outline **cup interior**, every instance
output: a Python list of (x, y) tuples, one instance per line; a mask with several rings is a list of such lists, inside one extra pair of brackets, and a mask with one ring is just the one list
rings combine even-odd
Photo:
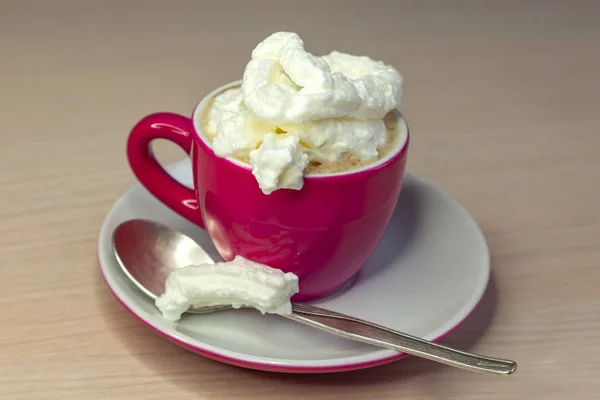
[[(358, 168), (347, 171), (309, 175), (304, 177), (304, 179), (310, 179), (353, 174), (381, 167), (390, 163), (406, 151), (409, 140), (409, 128), (403, 116), (400, 111), (396, 110), (398, 133), (399, 136), (395, 142), (394, 147), (386, 156), (375, 162)], [(212, 99), (221, 93), (231, 88), (241, 85), (242, 80), (236, 80), (221, 86), (215, 89), (204, 97), (197, 105), (194, 109), (192, 116), (193, 125), (197, 136), (204, 146), (212, 151), (211, 145), (202, 128), (202, 118), (208, 106), (212, 104)], [(226, 157), (226, 160), (244, 169), (251, 170), (250, 165), (232, 157)]]

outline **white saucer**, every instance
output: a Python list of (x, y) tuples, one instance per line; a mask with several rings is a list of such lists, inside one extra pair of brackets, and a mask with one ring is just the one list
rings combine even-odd
[[(446, 193), (414, 175), (407, 174), (396, 212), (380, 245), (352, 286), (343, 292), (315, 304), (430, 340), (437, 340), (459, 325), (477, 305), (485, 290), (489, 275), (489, 253), (484, 237), (474, 220), (463, 207)], [(111, 291), (127, 310), (159, 334), (192, 351), (223, 362), (254, 369), (288, 372), (335, 372), (370, 367), (402, 358), (402, 354), (337, 337), (274, 315), (263, 316), (255, 310), (235, 310), (206, 315), (187, 315), (178, 323), (171, 323), (162, 319), (153, 302), (134, 286), (122, 272), (112, 253), (111, 240), (112, 230), (123, 221), (135, 218), (153, 219), (186, 233), (199, 242), (217, 262), (221, 260), (206, 233), (170, 210), (137, 184), (125, 193), (116, 203), (106, 217), (99, 234), (98, 259), (102, 273)], [(175, 178), (190, 186), (192, 179), (189, 161), (183, 160), (167, 168)]]

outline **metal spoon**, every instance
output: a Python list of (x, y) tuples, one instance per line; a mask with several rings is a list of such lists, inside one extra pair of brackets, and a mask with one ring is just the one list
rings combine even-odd
[[(187, 236), (166, 226), (153, 221), (137, 219), (127, 221), (118, 226), (113, 234), (112, 241), (114, 253), (125, 274), (148, 296), (155, 299), (164, 292), (166, 279), (171, 271), (185, 266), (206, 263), (214, 263), (210, 256), (193, 240)], [(472, 371), (501, 375), (509, 375), (515, 371), (517, 364), (513, 361), (482, 356), (457, 350), (365, 321), (352, 317), (306, 304), (293, 303), (293, 314), (282, 316), (292, 320), (350, 339), (409, 354)], [(192, 308), (187, 312), (202, 314), (232, 308), (227, 306)]]

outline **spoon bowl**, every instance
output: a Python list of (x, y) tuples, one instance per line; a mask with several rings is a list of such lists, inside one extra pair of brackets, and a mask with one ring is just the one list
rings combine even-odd
[(159, 223), (142, 219), (136, 219), (124, 222), (115, 229), (112, 242), (114, 253), (120, 266), (124, 272), (140, 290), (153, 299), (159, 297), (165, 290), (165, 283), (171, 271), (191, 265), (208, 264), (214, 264), (214, 260), (193, 240), (184, 234)]

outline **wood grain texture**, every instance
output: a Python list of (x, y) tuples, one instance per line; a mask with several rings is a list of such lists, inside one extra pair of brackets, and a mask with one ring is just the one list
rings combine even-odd
[[(0, 396), (1, 400), (192, 399), (446, 399), (593, 399), (600, 393), (599, 363), (600, 295), (600, 133), (598, 119), (600, 107), (600, 2), (591, 1), (256, 1), (0, 1), (0, 310)], [(123, 154), (128, 129), (143, 115), (157, 110), (190, 113), (195, 103), (215, 86), (240, 77), (253, 45), (275, 30), (298, 31), (311, 51), (320, 55), (333, 49), (367, 55), (395, 64), (405, 77), (404, 111), (413, 132), (408, 168), (449, 191), (471, 211), (484, 230), (493, 254), (493, 280), (480, 309), (444, 343), (482, 353), (518, 360), (518, 374), (506, 379), (472, 374), (412, 358), (375, 369), (341, 374), (304, 376), (261, 373), (227, 366), (190, 354), (151, 333), (116, 304), (98, 275), (95, 252), (97, 233), (104, 216), (123, 191), (135, 182)], [(161, 143), (157, 151), (164, 162), (180, 158), (182, 153)]]

